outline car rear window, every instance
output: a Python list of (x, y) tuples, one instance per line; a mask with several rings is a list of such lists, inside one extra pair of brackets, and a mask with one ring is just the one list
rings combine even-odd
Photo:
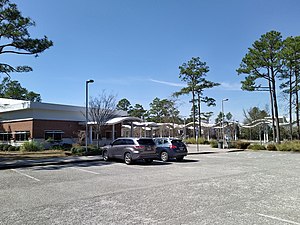
[(155, 145), (154, 141), (151, 139), (139, 139), (136, 141), (140, 144), (138, 145)]
[(134, 145), (134, 141), (130, 139), (126, 139), (125, 142), (126, 140), (126, 145)]
[(170, 142), (174, 145), (178, 146), (182, 146), (185, 144), (181, 141), (183, 140), (180, 140), (176, 139), (178, 140), (173, 140)]

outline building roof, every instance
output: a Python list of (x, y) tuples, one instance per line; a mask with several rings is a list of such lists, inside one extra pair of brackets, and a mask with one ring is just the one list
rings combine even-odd
[[(8, 99), (4, 98), (0, 98), (0, 106), (1, 120), (10, 120), (30, 118), (36, 119), (51, 120), (55, 120), (78, 121), (85, 121), (85, 107), (79, 106), (67, 105), (50, 103), (38, 102), (33, 102), (22, 100)], [(124, 111), (117, 111), (117, 116), (125, 116), (128, 114)]]

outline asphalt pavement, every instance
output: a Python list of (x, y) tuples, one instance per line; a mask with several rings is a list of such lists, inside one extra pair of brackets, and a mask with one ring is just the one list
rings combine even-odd
[[(103, 160), (102, 156), (70, 156), (66, 157), (57, 157), (53, 158), (37, 159), (32, 159), (10, 160), (1, 160), (1, 157), (0, 160), (0, 170), (27, 167), (37, 166), (48, 165), (58, 165), (71, 163), (88, 162)], [(203, 154), (220, 153), (233, 152), (242, 151), (244, 150), (236, 149), (225, 149), (213, 148), (209, 146), (211, 145), (200, 145), (190, 144), (186, 147), (188, 147), (188, 155), (199, 154)]]
[[(151, 164), (139, 162), (129, 166), (120, 161), (114, 161), (106, 162), (102, 161), (72, 163), (61, 165), (52, 165), (0, 170), (0, 225), (6, 225), (59, 224), (66, 225), (98, 224), (105, 225), (120, 224), (129, 225), (138, 224), (177, 225), (208, 225), (215, 224), (230, 225), (234, 224), (243, 225), (255, 224), (260, 225), (300, 225), (300, 191), (299, 187), (300, 179), (300, 155), (296, 153), (276, 151), (253, 151), (216, 153), (224, 150), (211, 149), (211, 154), (190, 154), (181, 163), (174, 160), (164, 162), (156, 160)], [(198, 152), (207, 152), (203, 146)], [(196, 148), (189, 146), (191, 153)]]

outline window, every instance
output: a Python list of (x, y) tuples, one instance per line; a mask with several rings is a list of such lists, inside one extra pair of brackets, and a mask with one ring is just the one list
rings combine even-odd
[(60, 141), (62, 140), (62, 136), (64, 132), (60, 130), (54, 130), (52, 131), (45, 131), (45, 140), (49, 140)]
[(106, 139), (111, 139), (112, 137), (112, 132), (110, 131), (106, 131), (105, 134)]
[(124, 145), (125, 143), (126, 142), (122, 139), (118, 139), (112, 143), (114, 144), (112, 145)]
[(156, 144), (160, 145), (163, 144), (163, 140), (159, 139), (156, 139)]
[[(110, 131), (106, 131), (105, 134), (106, 139), (112, 139), (112, 132)], [(114, 137), (116, 138), (117, 137), (117, 133), (115, 130)]]
[(125, 141), (127, 146), (128, 145), (134, 145), (135, 144), (133, 140), (129, 139), (127, 139)]
[(3, 133), (5, 132), (1, 133), (0, 134), (0, 141), (10, 141), (12, 138), (12, 133), (7, 133), (9, 132)]
[(139, 139), (136, 141), (140, 144), (138, 145), (155, 145), (154, 141), (153, 140), (153, 139), (148, 138), (142, 138), (144, 139)]
[(16, 131), (15, 134), (15, 140), (18, 141), (25, 141), (29, 139), (30, 135), (30, 131)]

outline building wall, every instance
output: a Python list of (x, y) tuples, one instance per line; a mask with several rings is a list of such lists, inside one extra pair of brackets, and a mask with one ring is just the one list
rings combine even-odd
[(63, 134), (63, 138), (76, 138), (79, 131), (85, 129), (83, 126), (79, 125), (79, 121), (67, 121), (49, 120), (34, 120), (33, 125), (33, 133), (34, 137), (32, 138), (36, 138), (40, 139), (45, 137), (44, 136), (45, 131), (54, 130), (60, 130), (64, 132)]
[[(28, 140), (30, 139), (40, 141), (45, 141), (45, 131), (52, 131), (53, 135), (47, 132), (46, 138), (50, 139), (55, 136), (56, 140), (62, 139), (63, 142), (70, 143), (78, 141), (78, 135), (80, 130), (80, 140), (84, 137), (81, 133), (85, 131), (85, 107), (66, 105), (26, 101), (0, 98), (0, 112), (1, 116), (0, 121), (0, 141), (9, 143), (22, 142), (19, 140)], [(115, 137), (121, 137), (121, 124), (115, 125)], [(107, 126), (104, 133), (108, 138), (112, 136), (111, 134), (112, 126)], [(125, 116), (128, 114), (124, 111), (117, 111), (118, 116)], [(59, 132), (59, 137), (57, 137)]]
[[(77, 141), (79, 136), (79, 131), (85, 131), (85, 125), (83, 125), (77, 121), (70, 121), (48, 120), (41, 120), (27, 119), (23, 121), (17, 121), (0, 122), (0, 133), (11, 133), (11, 139), (4, 142), (13, 145), (19, 145), (23, 142), (19, 141), (16, 141), (15, 134), (16, 136), (16, 132), (24, 131), (29, 132), (28, 138), (33, 140), (40, 141), (45, 141), (45, 131), (62, 131), (62, 142), (71, 144)], [(102, 132), (103, 137), (102, 139), (103, 145), (111, 142), (112, 138), (112, 126), (104, 126)], [(121, 124), (115, 124), (115, 138), (121, 137)], [(96, 136), (94, 136), (94, 143), (96, 143)]]
[(30, 138), (32, 138), (33, 130), (33, 120), (25, 120), (27, 121), (23, 121), (7, 122), (2, 122), (0, 128), (0, 132), (7, 132), (12, 133), (18, 131), (29, 131), (30, 133)]

